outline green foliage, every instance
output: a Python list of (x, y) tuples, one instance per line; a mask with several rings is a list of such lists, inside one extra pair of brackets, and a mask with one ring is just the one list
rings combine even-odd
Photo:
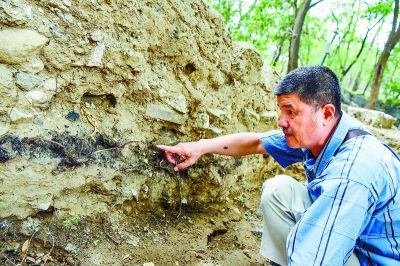
[(391, 80), (391, 81), (385, 83), (384, 91), (385, 99), (386, 97), (385, 105), (392, 106), (399, 106), (400, 104), (400, 81)]
[(222, 15), (227, 26), (232, 36), (236, 40), (241, 41), (252, 42), (257, 49), (266, 56), (272, 56), (274, 47), (269, 44), (278, 43), (283, 38), (289, 40), (291, 26), (293, 22), (293, 15), (289, 1), (275, 0), (258, 0), (248, 1), (226, 0), (209, 0), (210, 4)]
[(381, 16), (385, 17), (389, 15), (393, 12), (393, 8), (394, 0), (380, 0), (382, 1), (378, 1), (369, 6), (368, 7), (365, 13), (367, 17), (368, 15), (374, 18), (379, 18), (377, 17)]
[[(299, 56), (299, 65), (317, 65), (322, 63), (322, 58), (326, 57), (324, 64), (337, 73), (343, 88), (358, 94), (368, 95), (368, 89), (372, 81), (376, 62), (383, 47), (383, 40), (387, 39), (387, 26), (390, 22), (393, 11), (394, 0), (365, 1), (361, 0), (324, 0), (322, 4), (330, 2), (329, 10), (319, 10), (321, 4), (317, 5), (310, 10), (306, 18), (302, 33)], [(273, 66), (278, 73), (285, 75), (292, 27), (294, 23), (294, 16), (293, 1), (299, 6), (304, 0), (214, 0), (208, 1), (217, 11), (221, 13), (234, 40), (250, 42), (261, 52), (267, 64)], [(400, 49), (398, 48), (392, 52), (384, 75), (382, 97), (389, 103), (399, 102), (398, 90), (400, 81), (392, 71), (400, 72), (398, 64), (400, 60)], [(313, 15), (311, 10), (316, 10)], [(387, 24), (383, 27), (383, 23)]]
[(70, 227), (75, 225), (78, 224), (81, 219), (80, 216), (76, 215), (72, 215), (63, 221), (63, 225), (66, 227)]

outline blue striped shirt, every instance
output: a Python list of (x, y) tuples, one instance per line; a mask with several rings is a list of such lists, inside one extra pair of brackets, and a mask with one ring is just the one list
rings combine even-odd
[(297, 162), (303, 162), (308, 182), (307, 188), (313, 203), (305, 212), (301, 219), (297, 222), (288, 237), (286, 245), (289, 265), (343, 265), (354, 251), (362, 265), (400, 265), (400, 162), (394, 151), (382, 144), (373, 135), (365, 135), (352, 138), (342, 143), (349, 129), (362, 128), (361, 124), (344, 113), (334, 132), (321, 151), (318, 157), (314, 158), (309, 150), (289, 148), (281, 131), (274, 131), (267, 133), (262, 138), (265, 149), (281, 166), (286, 167)]

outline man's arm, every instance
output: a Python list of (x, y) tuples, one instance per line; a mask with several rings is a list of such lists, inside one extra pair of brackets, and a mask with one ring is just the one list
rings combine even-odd
[(232, 156), (241, 156), (253, 154), (266, 154), (266, 151), (263, 146), (261, 139), (262, 133), (256, 133), (248, 132), (246, 133), (240, 133), (222, 136), (211, 139), (203, 139), (193, 142), (180, 143), (174, 146), (157, 145), (158, 148), (164, 151), (169, 162), (176, 164), (175, 170), (182, 170), (194, 164), (202, 155), (211, 153)]

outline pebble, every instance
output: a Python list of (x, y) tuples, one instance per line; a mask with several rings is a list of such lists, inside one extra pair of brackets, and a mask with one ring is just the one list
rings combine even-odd
[(4, 221), (0, 221), (0, 229), (3, 229), (8, 228), (13, 226), (14, 224), (13, 222), (6, 220), (2, 220)]
[(78, 113), (74, 111), (70, 111), (66, 116), (65, 118), (70, 121), (74, 122), (78, 120), (79, 120), (80, 116), (79, 113)]
[(39, 77), (22, 72), (18, 72), (15, 76), (16, 80), (16, 83), (22, 90), (29, 91), (37, 87), (42, 81)]
[(10, 113), (9, 115), (11, 122), (16, 123), (21, 121), (28, 120), (33, 118), (33, 115), (22, 112), (16, 108), (13, 108)]
[(140, 265), (141, 266), (154, 266), (156, 265), (152, 262), (147, 262)]

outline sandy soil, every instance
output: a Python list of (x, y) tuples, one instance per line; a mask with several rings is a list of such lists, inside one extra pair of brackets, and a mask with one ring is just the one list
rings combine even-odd
[[(16, 265), (23, 262), (28, 265), (141, 265), (145, 263), (154, 263), (154, 265), (271, 265), (259, 253), (260, 235), (257, 231), (261, 218), (254, 212), (242, 210), (235, 206), (228, 207), (213, 206), (200, 212), (195, 213), (180, 209), (156, 211), (148, 210), (143, 206), (133, 206), (131, 214), (127, 206), (117, 206), (115, 211), (95, 220), (77, 216), (71, 216), (61, 222), (52, 216), (42, 212), (41, 217), (29, 219), (23, 223), (9, 223), (2, 221), (0, 232), (1, 249), (0, 247), (1, 265)], [(132, 205), (138, 204), (132, 201)]]

